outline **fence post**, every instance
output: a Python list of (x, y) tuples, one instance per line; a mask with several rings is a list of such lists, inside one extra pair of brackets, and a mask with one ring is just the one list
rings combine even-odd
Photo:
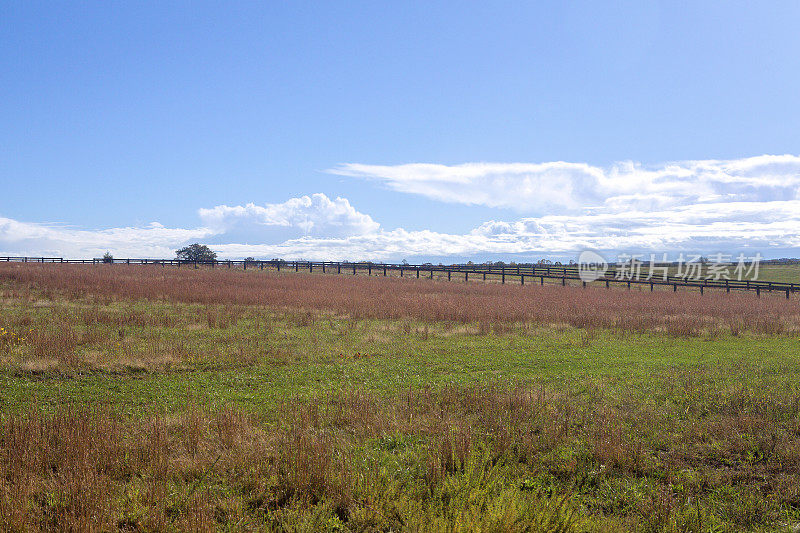
[(524, 274), (520, 274), (520, 284), (523, 285), (524, 285), (524, 280), (525, 276)]
[(357, 264), (354, 263), (353, 266), (353, 275), (356, 275)]
[(323, 260), (322, 265), (322, 270), (323, 274), (326, 272), (325, 267), (325, 263)]
[(313, 262), (311, 261), (309, 261), (309, 271), (310, 273), (313, 272)]
[(400, 270), (400, 277), (402, 278), (404, 275), (403, 267), (401, 265)]
[(676, 283), (674, 284), (673, 285), (673, 292), (677, 292), (677, 283)]
[(416, 267), (416, 276), (419, 280), (420, 275), (420, 271), (419, 267)]
[(387, 275), (387, 268), (384, 264), (383, 269), (383, 276), (386, 277)]
[(701, 297), (704, 293), (704, 285), (700, 285), (700, 291)]
[(447, 270), (448, 276), (448, 281), (452, 280), (451, 279), (451, 271), (449, 270)]
[(466, 271), (465, 272), (465, 282), (468, 282), (468, 273), (470, 272)]
[(609, 280), (605, 280), (605, 285), (608, 290), (610, 287), (610, 285)]
[(757, 297), (760, 297), (760, 287), (756, 287), (756, 293)]
[(371, 268), (372, 264), (370, 262), (368, 265), (368, 275), (371, 276)]
[(561, 282), (562, 280), (562, 286), (565, 286), (566, 284), (566, 280), (565, 276), (562, 276)]

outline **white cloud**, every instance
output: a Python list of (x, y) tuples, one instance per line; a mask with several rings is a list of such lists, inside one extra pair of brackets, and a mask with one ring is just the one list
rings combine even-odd
[(205, 226), (210, 228), (216, 233), (224, 236), (228, 241), (251, 242), (281, 242), (291, 238), (305, 236), (321, 238), (342, 237), (372, 233), (378, 231), (379, 225), (368, 215), (359, 212), (351, 206), (348, 200), (338, 197), (334, 200), (329, 199), (325, 194), (318, 193), (293, 199), (277, 204), (234, 206), (221, 205), (208, 209), (199, 209), (199, 215)]
[[(380, 173), (393, 187), (442, 200), (507, 207), (528, 205), (520, 199), (548, 207), (546, 214), (509, 220), (491, 220), (455, 235), (428, 230), (384, 229), (368, 215), (358, 211), (344, 198), (331, 199), (321, 193), (292, 199), (279, 204), (224, 206), (198, 210), (202, 225), (195, 229), (166, 228), (156, 223), (143, 227), (83, 230), (0, 219), (0, 255), (43, 255), (73, 257), (96, 257), (109, 250), (118, 257), (172, 257), (176, 248), (195, 241), (207, 243), (224, 258), (273, 257), (340, 260), (345, 259), (398, 260), (405, 258), (483, 258), (514, 256), (524, 260), (552, 256), (574, 256), (586, 248), (613, 252), (733, 252), (749, 250), (767, 255), (797, 255), (800, 250), (800, 156), (763, 156), (733, 161), (703, 161), (672, 163), (649, 168), (633, 163), (621, 163), (605, 169), (574, 163), (519, 164), (425, 165), (382, 167)], [(376, 175), (376, 166), (348, 165), (339, 171)], [(519, 190), (514, 187), (515, 180), (527, 184)]]
[(601, 201), (597, 190), (597, 183), (603, 179), (602, 170), (584, 164), (560, 162), (537, 164), (515, 163), (470, 163), (452, 166), (429, 164), (409, 164), (394, 166), (347, 164), (327, 171), (334, 174), (380, 180), (385, 181), (393, 190), (421, 195), (440, 201), (494, 207), (510, 207), (523, 211), (552, 207), (576, 209), (584, 206), (587, 201)]
[(423, 196), (440, 201), (501, 208), (510, 208), (521, 212), (548, 213), (580, 212), (589, 209), (617, 212), (634, 209), (661, 209), (692, 204), (721, 203), (747, 201), (800, 200), (800, 156), (789, 155), (775, 156), (765, 155), (737, 160), (712, 160), (673, 162), (651, 167), (632, 162), (622, 162), (603, 168), (581, 163), (558, 162), (538, 163), (468, 163), (459, 165), (413, 164), (390, 166), (355, 164), (345, 164), (327, 171), (334, 174), (382, 181), (394, 190)]
[(65, 227), (23, 222), (0, 217), (0, 255), (88, 258), (101, 256), (106, 250), (111, 250), (119, 257), (173, 257), (176, 247), (190, 241), (204, 240), (213, 233), (205, 228), (189, 229), (167, 228), (155, 222), (143, 227), (127, 227), (96, 230), (84, 230)]
[(345, 198), (331, 199), (320, 193), (287, 200), (278, 204), (231, 206), (222, 205), (198, 211), (203, 225), (194, 229), (167, 228), (155, 222), (143, 227), (130, 227), (99, 230), (86, 230), (50, 225), (22, 222), (0, 217), (0, 255), (56, 256), (83, 258), (101, 256), (107, 249), (118, 257), (174, 257), (174, 250), (190, 242), (202, 241), (223, 252), (227, 243), (257, 244), (261, 246), (289, 242), (297, 238), (316, 239), (338, 239), (379, 232), (379, 225), (370, 216), (356, 211)]

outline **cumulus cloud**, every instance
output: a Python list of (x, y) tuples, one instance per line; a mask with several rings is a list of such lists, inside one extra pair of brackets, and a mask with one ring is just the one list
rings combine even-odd
[(176, 248), (195, 241), (210, 243), (222, 258), (239, 258), (247, 256), (338, 260), (352, 259), (399, 260), (403, 258), (454, 258), (458, 260), (504, 256), (514, 256), (522, 260), (553, 256), (576, 256), (581, 250), (592, 249), (610, 252), (737, 251), (750, 250), (763, 252), (800, 248), (800, 201), (777, 201), (756, 205), (746, 202), (708, 206), (694, 206), (655, 212), (645, 211), (572, 215), (553, 215), (509, 221), (490, 221), (462, 234), (443, 233), (429, 230), (417, 231), (380, 229), (348, 235), (304, 236), (271, 242), (255, 240), (248, 242), (233, 239), (222, 230), (166, 228), (156, 224), (138, 228), (118, 228), (94, 231), (45, 226), (0, 219), (0, 255), (39, 255), (77, 257), (96, 257), (110, 249), (117, 257), (172, 257)]
[(142, 227), (85, 230), (0, 219), (0, 255), (41, 255), (95, 258), (108, 249), (117, 256), (171, 257), (176, 248), (195, 241), (207, 243), (225, 259), (249, 256), (341, 260), (345, 259), (398, 260), (403, 258), (455, 260), (506, 257), (528, 260), (546, 257), (573, 257), (585, 249), (622, 253), (698, 252), (702, 253), (758, 251), (765, 255), (796, 255), (800, 249), (800, 156), (763, 156), (732, 161), (691, 161), (647, 167), (633, 163), (620, 163), (605, 169), (577, 163), (430, 165), (403, 165), (395, 167), (345, 165), (336, 172), (385, 180), (394, 188), (442, 200), (499, 207), (529, 207), (531, 202), (545, 211), (534, 216), (499, 217), (459, 233), (382, 228), (374, 219), (352, 206), (347, 199), (315, 194), (274, 204), (233, 206), (222, 205), (198, 211), (201, 224), (196, 229), (167, 228), (155, 223)]
[(651, 166), (628, 161), (614, 164), (606, 168), (562, 161), (542, 163), (467, 163), (458, 165), (408, 164), (391, 166), (348, 163), (327, 171), (334, 174), (380, 181), (397, 191), (424, 196), (439, 201), (510, 209), (532, 213), (575, 213), (591, 209), (613, 212), (640, 209), (659, 209), (696, 204), (742, 202), (761, 202), (800, 199), (800, 155), (764, 155), (737, 160), (707, 160), (674, 162)]
[(712, 204), (697, 204), (656, 211), (639, 210), (615, 213), (611, 212), (574, 215), (550, 215), (533, 218), (524, 218), (511, 223), (494, 221), (485, 223), (472, 231), (472, 235), (483, 236), (533, 250), (548, 250), (554, 252), (576, 251), (588, 248), (611, 251), (715, 251), (757, 249), (765, 253), (774, 248), (783, 250), (800, 247), (800, 200), (764, 202), (731, 202)]
[(499, 257), (516, 257), (523, 261), (548, 257), (576, 257), (581, 250), (590, 249), (602, 251), (613, 257), (620, 253), (669, 253), (692, 252), (705, 253), (750, 251), (770, 255), (770, 251), (782, 251), (800, 248), (800, 201), (771, 202), (764, 211), (751, 205), (727, 205), (727, 217), (718, 218), (718, 212), (707, 209), (690, 208), (657, 212), (636, 212), (616, 214), (556, 215), (537, 218), (527, 218), (509, 222), (491, 220), (464, 234), (449, 234), (431, 231), (409, 231), (398, 229), (342, 238), (303, 238), (290, 240), (276, 245), (253, 245), (227, 244), (219, 247), (221, 252), (230, 257), (252, 256), (342, 260), (347, 259), (396, 260), (403, 258), (454, 258), (458, 260)]
[(205, 226), (211, 229), (217, 236), (216, 241), (252, 243), (276, 243), (298, 237), (335, 238), (373, 233), (379, 229), (379, 224), (368, 215), (358, 212), (346, 199), (338, 197), (334, 200), (329, 199), (325, 194), (319, 193), (290, 199), (285, 202), (276, 204), (256, 205), (252, 203), (242, 206), (233, 206), (221, 205), (208, 209), (200, 209), (198, 213)]
[[(100, 256), (108, 249), (119, 257), (173, 257), (175, 249), (191, 242), (200, 241), (213, 245), (221, 245), (232, 243), (265, 245), (282, 243), (296, 239), (339, 239), (378, 232), (380, 226), (369, 216), (355, 210), (346, 198), (332, 199), (319, 193), (288, 200), (277, 204), (233, 206), (222, 205), (197, 211), (203, 225), (193, 229), (167, 228), (155, 222), (146, 226), (90, 230), (77, 229), (61, 226), (22, 222), (0, 217), (0, 255), (58, 256), (83, 258)], [(224, 253), (225, 246), (213, 246)]]

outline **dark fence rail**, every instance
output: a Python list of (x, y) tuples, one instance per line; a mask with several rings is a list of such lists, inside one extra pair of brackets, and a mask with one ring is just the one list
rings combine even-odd
[(386, 276), (390, 273), (398, 273), (402, 277), (409, 276), (419, 278), (446, 275), (448, 280), (457, 279), (472, 280), (508, 282), (515, 281), (521, 284), (539, 282), (542, 286), (547, 280), (565, 285), (569, 282), (579, 281), (583, 286), (604, 284), (606, 288), (621, 284), (627, 287), (645, 285), (652, 291), (657, 287), (672, 288), (675, 292), (680, 287), (698, 289), (702, 295), (706, 289), (725, 290), (728, 294), (732, 291), (753, 291), (758, 295), (763, 291), (785, 293), (787, 300), (794, 292), (800, 292), (800, 283), (791, 283), (764, 281), (702, 278), (698, 279), (675, 276), (655, 276), (647, 278), (628, 276), (629, 272), (612, 268), (606, 271), (604, 275), (591, 282), (582, 282), (577, 265), (472, 265), (466, 264), (454, 265), (411, 264), (360, 262), (256, 260), (249, 261), (237, 260), (192, 261), (177, 259), (132, 258), (107, 260), (101, 258), (89, 259), (68, 259), (56, 257), (0, 257), (0, 262), (63, 264), (113, 264), (205, 267), (216, 268), (271, 269), (297, 272), (301, 271), (343, 274), (363, 273)]

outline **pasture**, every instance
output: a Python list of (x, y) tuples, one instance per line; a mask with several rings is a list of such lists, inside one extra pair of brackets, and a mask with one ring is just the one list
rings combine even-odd
[(793, 531), (800, 520), (800, 304), (796, 296), (657, 291), (484, 283), (251, 270), (112, 265), (10, 264), (0, 264), (0, 525), (3, 530), (122, 531), (188, 530), (227, 531)]

